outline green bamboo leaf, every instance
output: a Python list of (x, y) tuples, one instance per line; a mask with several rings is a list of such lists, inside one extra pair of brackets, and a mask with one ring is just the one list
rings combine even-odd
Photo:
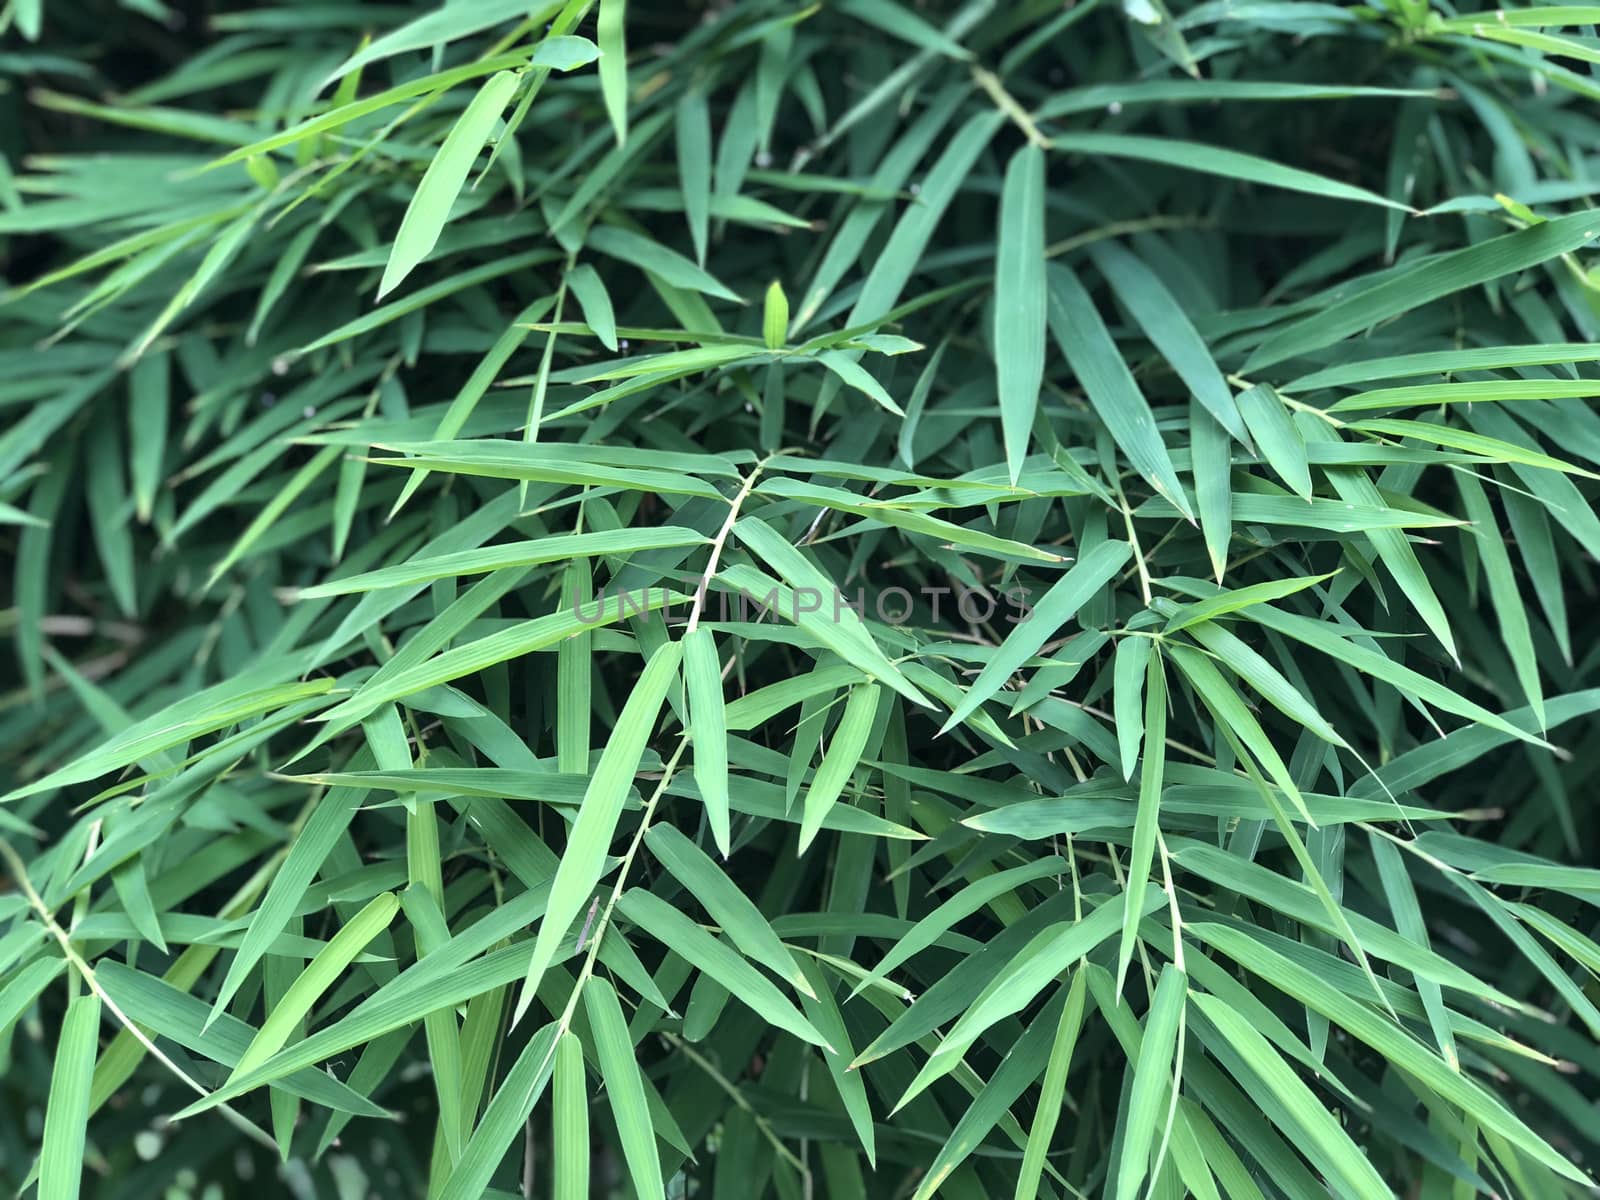
[[(560, 642), (557, 652), (557, 768), (563, 775), (578, 776), (588, 772), (593, 711), (593, 634), (587, 630)], [(563, 575), (562, 592), (574, 606), (587, 605), (592, 600), (593, 566), (587, 559), (570, 561)]]
[(676, 680), (681, 657), (681, 642), (664, 642), (651, 654), (637, 684), (619, 716), (591, 778), (551, 886), (550, 896), (538, 931), (523, 988), (516, 1007), (515, 1019), (520, 1019), (534, 999), (540, 979), (553, 960), (558, 947), (604, 873), (607, 852), (626, 798), (668, 689)]
[(730, 993), (770, 1023), (811, 1044), (826, 1047), (826, 1040), (778, 989), (739, 955), (679, 911), (647, 890), (635, 888), (623, 894), (618, 905), (620, 911), (656, 939), (723, 985)]
[[(209, 1006), (205, 1001), (184, 992), (167, 980), (156, 978), (113, 960), (98, 964), (95, 976), (109, 998), (130, 1018), (150, 1034), (164, 1038), (229, 1068), (237, 1064), (255, 1036), (256, 1029), (227, 1013), (208, 1025)], [(358, 1081), (354, 1073), (348, 1086), (321, 1070), (307, 1068), (278, 1079), (276, 1088), (343, 1114), (380, 1118), (388, 1116), (384, 1109), (354, 1089)]]
[(1194, 519), (1188, 500), (1178, 479), (1153, 414), (1086, 290), (1071, 269), (1054, 261), (1047, 270), (1050, 330), (1100, 419), (1136, 470), (1187, 519)]
[(721, 676), (721, 665), (714, 636), (708, 628), (700, 627), (686, 633), (683, 639), (684, 679), (689, 709), (689, 728), (693, 741), (694, 777), (704, 803), (715, 843), (725, 859), (731, 852), (729, 805), (728, 743), (729, 712), (725, 706)]
[(1245, 363), (1243, 371), (1251, 373), (1330, 345), (1358, 331), (1445, 296), (1532, 267), (1582, 247), (1600, 233), (1600, 228), (1584, 213), (1576, 213), (1485, 241), (1467, 248), (1442, 253), (1391, 278), (1337, 300), (1266, 338)]
[[(1143, 895), (1149, 882), (1158, 832), (1166, 751), (1167, 689), (1160, 653), (1147, 657), (1145, 665), (1143, 734), (1144, 741), (1140, 775), (1138, 807), (1130, 854), (1126, 894), (1133, 896)], [(1121, 932), (1114, 994), (1120, 995), (1136, 945), (1139, 917), (1129, 908)]]
[(584, 986), (584, 1002), (593, 1033), (593, 1046), (634, 1189), (641, 1198), (666, 1195), (657, 1149), (655, 1132), (634, 1047), (614, 989), (606, 979), (593, 978)]
[(1012, 1200), (1035, 1200), (1051, 1140), (1062, 1109), (1066, 1081), (1083, 1024), (1087, 975), (1083, 970), (1074, 973), (1053, 1039), (1037, 1106)]
[[(94, 750), (70, 762), (38, 780), (14, 789), (0, 798), (0, 803), (91, 780), (209, 733), (226, 728), (248, 718), (326, 693), (330, 688), (329, 680), (250, 687), (249, 682), (235, 679), (213, 688), (204, 689), (144, 720), (139, 720)], [(276, 667), (272, 674), (292, 673), (292, 663), (288, 672)]]
[(1046, 313), (1044, 200), (1045, 186), (1045, 152), (1031, 142), (1016, 151), (1007, 166), (1002, 194), (996, 263), (993, 339), (1001, 420), (1011, 483), (1017, 483), (1034, 421), (1044, 370)]
[(378, 292), (379, 299), (399, 285), (414, 267), (426, 258), (435, 245), (474, 162), (519, 83), (519, 75), (506, 70), (487, 79), (451, 129), (417, 187), (396, 235)]
[(376, 897), (342, 927), (307, 966), (272, 1010), (230, 1075), (230, 1081), (241, 1077), (267, 1060), (281, 1048), (321, 995), (329, 989), (344, 970), (369, 943), (387, 928), (399, 908), (399, 901), (393, 893), (385, 892)]
[[(1303, 392), (1319, 388), (1422, 375), (1594, 361), (1600, 357), (1600, 350), (1588, 343), (1551, 343), (1525, 346), (1503, 346), (1455, 349), (1389, 356), (1334, 365), (1301, 377), (1279, 387), (1280, 392)], [(1505, 381), (1518, 385), (1551, 386), (1555, 381)], [(1581, 383), (1564, 382), (1561, 386), (1587, 386)], [(1481, 383), (1464, 386), (1484, 387)]]
[[(1295, 527), (1345, 534), (1354, 534), (1372, 530), (1392, 532), (1409, 528), (1445, 528), (1463, 524), (1458, 518), (1442, 513), (1409, 507), (1401, 508), (1383, 505), (1381, 493), (1363, 491), (1364, 500), (1360, 502), (1315, 498), (1309, 502), (1286, 492), (1279, 492), (1264, 481), (1251, 480), (1259, 490), (1234, 492), (1229, 501), (1230, 519), (1242, 525), (1256, 524)], [(1175, 518), (1180, 515), (1164, 498), (1153, 498), (1135, 510), (1137, 516)], [(1357, 472), (1352, 468), (1340, 468), (1345, 472), (1340, 481), (1353, 488), (1352, 479)]]
[[(504, 22), (528, 16), (530, 6), (522, 0), (487, 0), (469, 13), (449, 14), (442, 10), (432, 12), (408, 22), (373, 40), (343, 62), (324, 79), (322, 86), (362, 69), (370, 64), (405, 52), (426, 49), (465, 37)], [(537, 19), (543, 22), (559, 4), (534, 5), (535, 10), (545, 10)], [(546, 43), (563, 39), (545, 39)]]
[[(644, 596), (633, 597), (616, 594), (596, 600), (594, 609), (585, 609), (580, 613), (569, 607), (543, 617), (521, 622), (427, 658), (432, 639), (419, 636), (367, 680), (350, 698), (321, 715), (329, 729), (337, 731), (365, 717), (381, 705), (478, 672), (529, 653), (558, 645), (576, 634), (616, 622), (626, 615), (633, 616), (685, 601), (684, 595), (652, 587)], [(456, 632), (447, 625), (437, 630), (439, 640), (447, 640)], [(517, 579), (513, 574), (501, 588), (506, 591)], [(408, 656), (403, 651), (414, 648), (417, 652)]]
[(839, 8), (854, 18), (872, 25), (905, 41), (962, 61), (971, 60), (972, 53), (904, 6), (883, 0), (845, 0)]
[(1348, 427), (1362, 432), (1397, 438), (1414, 438), (1450, 448), (1460, 450), (1502, 463), (1516, 463), (1527, 466), (1593, 477), (1593, 473), (1549, 455), (1499, 439), (1425, 420), (1369, 419), (1351, 423)]
[(1121, 639), (1117, 644), (1114, 656), (1113, 693), (1113, 722), (1116, 728), (1122, 775), (1125, 780), (1131, 779), (1145, 730), (1143, 713), (1146, 670), (1154, 647), (1153, 639), (1129, 635)]
[(75, 1200), (79, 1195), (85, 1164), (86, 1128), (90, 1113), (90, 1085), (98, 1049), (101, 1001), (97, 993), (84, 993), (73, 998), (61, 1023), (50, 1074), (49, 1092), (45, 1109), (42, 1147), (40, 1152), (38, 1196), (43, 1200)]
[(1231, 149), (1176, 139), (1096, 132), (1075, 132), (1054, 136), (1052, 146), (1060, 152), (1128, 158), (1300, 192), (1404, 210), (1408, 207), (1365, 189)]
[(743, 954), (771, 970), (804, 994), (811, 995), (811, 988), (797, 961), (784, 945), (760, 911), (712, 860), (678, 830), (669, 825), (655, 825), (646, 836), (646, 843), (652, 854), (696, 899)]
[[(1497, 380), (1481, 382), (1453, 382), (1394, 387), (1362, 392), (1342, 398), (1330, 407), (1329, 412), (1369, 411), (1395, 408), (1432, 407), (1440, 405), (1588, 398), (1600, 395), (1600, 383), (1559, 379), (1533, 379), (1529, 380)], [(1470, 369), (1471, 358), (1463, 358), (1465, 368), (1453, 366), (1445, 369)]]
[(707, 251), (711, 197), (711, 127), (708, 103), (704, 91), (691, 87), (679, 101), (676, 111), (675, 137), (678, 172), (683, 195), (684, 212), (694, 247), (696, 263), (703, 267)]
[(808, 989), (801, 992), (801, 1006), (808, 1020), (827, 1040), (828, 1048), (823, 1054), (826, 1067), (847, 1112), (858, 1141), (874, 1169), (876, 1164), (876, 1134), (862, 1073), (852, 1068), (855, 1052), (839, 1005), (835, 1000), (831, 984), (816, 961), (807, 958), (799, 960)]
[(942, 153), (922, 179), (918, 203), (907, 207), (871, 268), (845, 323), (853, 329), (879, 320), (896, 307), (905, 286), (914, 273), (942, 217), (975, 162), (999, 128), (1003, 118), (996, 112), (981, 112), (974, 115), (948, 140)]
[[(288, 777), (309, 784), (365, 790), (386, 790), (405, 795), (440, 797), (448, 796), (498, 798), (535, 801), (570, 806), (581, 804), (587, 785), (586, 779), (548, 769), (534, 770), (483, 767), (475, 768), (428, 767), (383, 771), (356, 771), (334, 772)], [(630, 792), (630, 801), (637, 806), (636, 796)]]
[(298, 357), (372, 333), (416, 312), (420, 312), (445, 297), (470, 290), (490, 280), (523, 271), (530, 267), (559, 257), (559, 252), (544, 248), (499, 258), (489, 263), (450, 275), (436, 283), (417, 289), (378, 307), (335, 328), (296, 350), (294, 354)]
[(1524, 1010), (1528, 1007), (1479, 978), (1372, 919), (1342, 909), (1331, 913), (1315, 887), (1295, 882), (1228, 853), (1183, 839), (1172, 846), (1173, 857), (1209, 878), (1224, 883), (1230, 890), (1250, 897), (1305, 924), (1356, 942), (1374, 955), (1464, 993), (1488, 996), (1506, 1008)]
[(43, 24), (43, 0), (20, 0), (13, 9), (19, 33), (28, 41), (35, 42), (39, 39)]
[(1053, 977), (1118, 931), (1123, 926), (1125, 905), (1144, 915), (1161, 903), (1160, 892), (1152, 888), (1131, 903), (1127, 892), (1099, 905), (1083, 919), (1040, 931), (987, 985), (957, 1021), (902, 1096), (895, 1108), (900, 1109), (930, 1084), (955, 1068), (968, 1048), (996, 1022), (1024, 1008)]
[[(224, 1013), (226, 1007), (275, 940), (285, 930), (306, 889), (347, 830), (367, 792), (357, 785), (333, 787), (318, 800), (273, 878), (259, 908), (254, 913), (211, 1007), (208, 1025)], [(351, 764), (358, 767), (371, 760), (357, 757)]]
[(789, 319), (789, 307), (787, 298), (780, 282), (773, 279), (765, 294), (763, 316), (763, 340), (769, 350), (781, 350), (786, 342)]
[(712, 485), (680, 472), (649, 469), (631, 469), (576, 459), (558, 460), (530, 448), (538, 443), (491, 442), (475, 444), (474, 449), (463, 449), (460, 442), (436, 444), (422, 443), (394, 447), (408, 451), (407, 457), (372, 460), (380, 465), (400, 467), (411, 466), (477, 477), (543, 482), (571, 486), (596, 487), (698, 496), (709, 499), (720, 496)]
[(1147, 1014), (1138, 1058), (1132, 1067), (1132, 1085), (1128, 1102), (1126, 1123), (1121, 1131), (1122, 1149), (1117, 1175), (1117, 1197), (1121, 1200), (1137, 1197), (1156, 1155), (1156, 1132), (1168, 1110), (1168, 1096), (1174, 1087), (1174, 1055), (1186, 1005), (1187, 981), (1182, 969), (1169, 962), (1163, 969)]
[[(1373, 832), (1369, 840), (1383, 890), (1399, 933), (1426, 949), (1430, 944), (1426, 922), (1413, 884), (1400, 853), (1393, 843)], [(1414, 981), (1441, 1056), (1454, 1069), (1459, 1070), (1459, 1059), (1454, 1036), (1439, 984), (1423, 975), (1416, 975)]]
[(1311, 820), (1306, 804), (1287, 767), (1266, 733), (1237, 692), (1223, 677), (1209, 658), (1194, 649), (1171, 643), (1167, 651), (1207, 706), (1211, 708), (1220, 725), (1231, 731), (1250, 751), (1307, 822)]
[[(648, 529), (622, 529), (554, 536), (441, 555), (417, 558), (402, 564), (349, 576), (298, 591), (298, 598), (303, 600), (419, 584), (435, 580), (563, 561), (574, 558), (623, 555), (640, 551), (702, 544), (706, 539), (695, 530), (672, 525)], [(585, 608), (591, 598), (586, 596), (581, 603)]]
[[(1399, 529), (1373, 526), (1366, 531), (1367, 539), (1423, 621), (1453, 658), (1459, 657), (1448, 618), (1411, 543)], [(1362, 469), (1326, 469), (1323, 473), (1344, 502), (1359, 505), (1378, 505), (1383, 500), (1378, 488)]]
[(1204, 341), (1181, 304), (1162, 281), (1141, 259), (1125, 249), (1117, 242), (1108, 240), (1093, 243), (1088, 250), (1096, 267), (1143, 332), (1172, 367), (1207, 413), (1236, 440), (1248, 444), (1248, 436), (1233, 394)]
[(159, 917), (151, 894), (144, 859), (132, 858), (112, 872), (113, 887), (125, 911), (141, 935), (147, 939), (164, 955), (167, 951), (166, 941), (161, 931)]
[(1530, 625), (1506, 546), (1483, 488), (1475, 476), (1460, 471), (1455, 477), (1477, 542), (1502, 640), (1524, 695), (1534, 714), (1541, 732), (1547, 727), (1544, 699), (1536, 653)]
[(171, 373), (171, 357), (164, 352), (141, 356), (129, 372), (129, 472), (139, 521), (150, 523), (167, 447), (167, 433), (171, 407), (170, 385)]
[(188, 1117), (411, 1023), (440, 1008), (459, 1004), (525, 977), (527, 960), (526, 941), (491, 949), (511, 934), (521, 932), (540, 914), (548, 894), (547, 882), (535, 890), (523, 893), (372, 993), (346, 1017), (281, 1050), (260, 1067), (227, 1084), (182, 1111)]
[[(444, 912), (445, 900), (438, 826), (433, 801), (408, 796), (406, 818), (407, 889), (400, 896), (401, 905), (413, 930), (416, 951), (419, 959), (448, 942), (450, 934)], [(438, 1137), (451, 1164), (459, 1161), (470, 1127), (462, 1101), (463, 1068), (456, 1014), (444, 1009), (424, 1017), (425, 1038), (439, 1106)], [(410, 752), (403, 742), (394, 748), (392, 760), (396, 765), (410, 762)], [(391, 756), (383, 755), (378, 760), (388, 766)]]
[[(457, 436), (469, 420), (498, 374), (529, 334), (527, 324), (537, 320), (554, 302), (554, 297), (546, 297), (528, 306), (496, 340), (463, 384), (431, 433), (434, 440), (448, 440)], [(427, 472), (419, 470), (412, 473), (390, 512), (391, 520), (427, 477)]]
[(993, 901), (1008, 894), (1021, 884), (1060, 872), (1066, 864), (1060, 857), (1052, 855), (1033, 863), (1000, 871), (976, 881), (931, 911), (902, 936), (872, 971), (861, 980), (852, 991), (852, 996), (858, 995), (884, 978), (893, 970), (936, 942), (959, 922)]
[(1268, 385), (1259, 384), (1241, 393), (1236, 399), (1237, 406), (1263, 458), (1294, 492), (1307, 500), (1311, 500), (1312, 484), (1305, 444), (1282, 400)]
[(1577, 1168), (1511, 1112), (1486, 1089), (1463, 1074), (1457, 1073), (1408, 1033), (1386, 1019), (1335, 991), (1309, 970), (1258, 943), (1243, 933), (1208, 922), (1185, 928), (1227, 956), (1329, 1018), (1438, 1095), (1561, 1176), (1576, 1181), (1582, 1177)]
[(1526, 960), (1534, 966), (1594, 1037), (1600, 1032), (1600, 1010), (1550, 954), (1516, 921), (1507, 905), (1474, 881), (1457, 875), (1450, 875), (1450, 882), (1473, 901), (1511, 942)]
[(580, 264), (566, 274), (566, 284), (578, 303), (586, 323), (595, 335), (608, 350), (616, 352), (619, 344), (612, 303), (604, 282), (590, 264)]
[(625, 42), (626, 18), (626, 0), (600, 0), (598, 16), (596, 22), (596, 38), (600, 53), (600, 82), (605, 108), (620, 145), (626, 142), (628, 131), (628, 93), (627, 52)]
[(739, 296), (691, 261), (665, 246), (641, 234), (611, 225), (600, 225), (590, 230), (585, 241), (586, 247), (612, 258), (624, 261), (660, 277), (672, 286), (700, 292), (736, 303), (740, 302)]
[(1349, 1194), (1362, 1197), (1382, 1198), (1393, 1195), (1388, 1186), (1333, 1116), (1281, 1058), (1267, 1040), (1223, 1002), (1199, 992), (1194, 997), (1195, 1004), (1248, 1065), (1254, 1077), (1262, 1081), (1293, 1116), (1298, 1130), (1303, 1131), (1338, 1169)]
[(1446, 30), (1470, 30), (1479, 25), (1522, 27), (1526, 26), (1555, 27), (1592, 24), (1600, 19), (1600, 8), (1593, 6), (1532, 6), (1522, 9), (1499, 9), (1443, 19), (1440, 28)]
[(1229, 630), (1209, 620), (1190, 626), (1190, 635), (1255, 691), (1300, 725), (1333, 745), (1347, 748), (1348, 744), (1304, 694), (1259, 653)]
[(775, 478), (758, 485), (756, 491), (763, 495), (775, 495), (820, 505), (857, 516), (866, 521), (885, 524), (937, 539), (941, 542), (995, 557), (1053, 563), (1065, 561), (1065, 557), (1039, 547), (1008, 539), (948, 521), (914, 509), (897, 507), (894, 501), (870, 499), (840, 488), (824, 487), (785, 478)]
[(1246, 610), (1257, 604), (1283, 598), (1317, 585), (1333, 577), (1331, 573), (1326, 575), (1304, 577), (1282, 580), (1270, 580), (1240, 588), (1219, 591), (1211, 597), (1185, 605), (1171, 614), (1165, 632), (1171, 634), (1201, 623)]
[(1040, 1074), (1046, 1046), (1055, 1031), (1054, 1018), (1058, 1005), (1065, 1005), (1059, 996), (1044, 1007), (1037, 1020), (1017, 1039), (949, 1135), (914, 1194), (914, 1200), (929, 1200), (996, 1124), (1008, 1116), (1010, 1107)]
[(822, 351), (815, 355), (816, 359), (846, 385), (868, 396), (881, 407), (895, 416), (904, 417), (904, 412), (880, 383), (849, 354), (841, 351)]
[(862, 753), (871, 734), (879, 702), (879, 689), (876, 684), (866, 683), (851, 689), (843, 711), (823, 758), (803, 799), (799, 852), (803, 854), (822, 827), (822, 822), (839, 798), (861, 760)]
[[(858, 615), (846, 604), (834, 602), (842, 595), (837, 585), (806, 559), (802, 553), (758, 517), (743, 516), (736, 523), (733, 530), (741, 542), (779, 574), (793, 592), (773, 587), (760, 573), (737, 565), (723, 570), (723, 579), (753, 598), (775, 597), (778, 611), (787, 613), (842, 657), (922, 707), (930, 706), (927, 700), (888, 659)], [(798, 592), (803, 592), (808, 602), (802, 606)]]
[(1216, 579), (1220, 585), (1225, 573), (1229, 548), (1232, 538), (1231, 448), (1225, 428), (1201, 410), (1197, 402), (1190, 405), (1190, 422), (1193, 439), (1190, 452), (1196, 492), (1196, 505), (1209, 559)]
[(556, 1048), (553, 1067), (553, 1121), (552, 1136), (554, 1159), (553, 1200), (587, 1200), (589, 1193), (590, 1150), (587, 1083), (581, 1044), (573, 1033), (562, 1034)]
[(1270, 604), (1264, 603), (1252, 607), (1251, 616), (1260, 624), (1309, 645), (1373, 677), (1389, 683), (1406, 693), (1470, 720), (1531, 743), (1540, 744), (1537, 737), (1463, 697), (1429, 677), (1395, 662), (1379, 651), (1346, 639), (1342, 630), (1319, 621), (1277, 609)]
[(1126, 564), (1132, 552), (1127, 542), (1105, 541), (1085, 555), (1042, 596), (1023, 622), (1016, 627), (990, 659), (941, 728), (942, 733), (963, 722), (1000, 689), (1010, 677), (1040, 650), (1048, 640)]
[[(441, 1200), (472, 1200), (485, 1195), (495, 1172), (508, 1150), (522, 1135), (534, 1108), (548, 1083), (555, 1061), (559, 1025), (553, 1022), (543, 1027), (532, 1036), (484, 1110), (483, 1115), (439, 1195)], [(599, 986), (605, 981), (595, 980), (589, 987)]]
[(38, 998), (41, 993), (67, 967), (66, 960), (59, 958), (41, 957), (14, 971), (6, 984), (0, 988), (0, 1039), (6, 1038), (15, 1027), (16, 1023)]

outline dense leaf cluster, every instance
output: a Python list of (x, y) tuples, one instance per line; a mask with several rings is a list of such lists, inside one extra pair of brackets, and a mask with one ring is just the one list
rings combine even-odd
[(1600, 391), (1595, 7), (1457, 13), (1445, 2), (998, 0), (298, 2), (246, 7), (139, 0), (7, 0), (0, 29), (0, 557), (10, 581), (0, 725), (0, 1186), (68, 1197), (893, 1197), (1280, 1200), (1589, 1196), (1600, 1142), (1594, 774)]

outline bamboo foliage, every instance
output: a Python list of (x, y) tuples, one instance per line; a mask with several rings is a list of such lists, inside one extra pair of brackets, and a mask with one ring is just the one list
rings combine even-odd
[(158, 1196), (1061, 1198), (1565, 1197), (1592, 1195), (1600, 1025), (1590, 738), (1600, 703), (1592, 598), (1600, 537), (1600, 289), (1594, 272), (1595, 8), (1458, 12), (1449, 6), (860, 0), (651, 5), (614, 0), (223, 6), (9, 0), (0, 14), (0, 548), (11, 580), (0, 704), (0, 1182), (48, 1200)]

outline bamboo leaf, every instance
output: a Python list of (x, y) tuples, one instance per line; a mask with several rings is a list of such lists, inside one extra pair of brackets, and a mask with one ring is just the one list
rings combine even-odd
[(665, 642), (650, 657), (636, 687), (619, 716), (588, 785), (552, 883), (515, 1016), (519, 1019), (530, 1005), (560, 943), (604, 872), (606, 854), (625, 800), (668, 689), (676, 679), (681, 656), (681, 643)]
[(646, 835), (646, 843), (657, 860), (682, 883), (721, 927), (743, 954), (767, 967), (804, 994), (811, 995), (811, 989), (797, 961), (783, 944), (759, 910), (695, 844), (671, 826), (657, 825)]
[(1254, 1074), (1275, 1094), (1295, 1118), (1297, 1129), (1303, 1131), (1337, 1167), (1351, 1194), (1364, 1197), (1383, 1197), (1391, 1194), (1381, 1177), (1311, 1092), (1286, 1065), (1263, 1037), (1222, 1002), (1198, 993), (1194, 1000), (1206, 1017), (1245, 1060)]
[(89, 1117), (90, 1085), (97, 1053), (101, 1003), (97, 993), (80, 994), (71, 1001), (61, 1027), (50, 1073), (49, 1093), (45, 1111), (42, 1147), (40, 1154), (38, 1195), (44, 1200), (75, 1200), (79, 1195), (85, 1164), (86, 1128)]
[(943, 726), (941, 733), (964, 721), (1001, 688), (1007, 679), (1036, 653), (1128, 560), (1132, 548), (1125, 542), (1108, 541), (1102, 543), (1078, 562), (1047, 591), (982, 670)]
[(508, 1147), (520, 1136), (550, 1077), (556, 1055), (558, 1024), (552, 1023), (543, 1027), (530, 1038), (492, 1098), (440, 1194), (441, 1200), (462, 1200), (483, 1195)]
[(1117, 158), (1129, 158), (1311, 194), (1400, 209), (1406, 206), (1361, 188), (1268, 160), (1225, 148), (1176, 139), (1095, 132), (1073, 132), (1052, 138), (1053, 148), (1064, 153), (1096, 154)]
[(300, 974), (271, 1012), (235, 1067), (230, 1080), (240, 1077), (267, 1060), (282, 1047), (319, 998), (363, 949), (389, 925), (399, 908), (399, 901), (393, 893), (385, 892), (376, 897), (340, 929)]
[(601, 0), (596, 25), (596, 37), (600, 53), (600, 82), (606, 110), (619, 144), (626, 143), (628, 131), (628, 90), (627, 53), (625, 42), (626, 0)]
[(1031, 142), (1017, 151), (1007, 166), (1001, 204), (996, 269), (993, 336), (1001, 417), (1011, 482), (1017, 482), (1027, 450), (1044, 371), (1046, 311), (1044, 201), (1045, 153)]
[(810, 1023), (777, 989), (742, 958), (677, 910), (648, 891), (635, 888), (621, 897), (619, 909), (661, 942), (714, 978), (731, 993), (771, 1023), (814, 1045), (825, 1046), (826, 1042)]
[(1089, 251), (1098, 271), (1110, 285), (1117, 298), (1187, 386), (1203, 409), (1237, 441), (1249, 442), (1233, 395), (1204, 340), (1181, 305), (1158, 276), (1140, 259), (1113, 240), (1093, 243)]
[(1282, 401), (1269, 386), (1259, 384), (1241, 393), (1236, 399), (1237, 406), (1261, 454), (1290, 488), (1308, 501), (1312, 498), (1312, 484), (1305, 444)]
[(1106, 328), (1089, 295), (1068, 267), (1052, 262), (1047, 273), (1049, 294), (1049, 327), (1062, 354), (1067, 359), (1101, 421), (1137, 471), (1186, 517), (1192, 519), (1192, 512), (1150, 408)]
[(517, 74), (502, 71), (485, 82), (448, 134), (417, 187), (398, 230), (378, 292), (379, 298), (396, 288), (415, 267), (427, 257), (438, 240), (473, 163), (519, 83)]
[(879, 701), (879, 688), (867, 682), (852, 689), (831, 741), (804, 797), (799, 851), (803, 854), (822, 826), (822, 822), (839, 798), (858, 764), (871, 732)]
[(588, 1200), (590, 1156), (587, 1084), (581, 1045), (574, 1034), (567, 1032), (562, 1035), (556, 1047), (553, 1070), (553, 1096), (554, 1200)]
[(584, 987), (584, 1002), (594, 1036), (594, 1050), (635, 1192), (644, 1197), (665, 1196), (665, 1186), (655, 1142), (655, 1133), (640, 1071), (615, 991), (606, 979), (595, 978)]
[(1117, 1177), (1118, 1198), (1136, 1197), (1152, 1167), (1158, 1127), (1166, 1113), (1168, 1092), (1172, 1091), (1174, 1056), (1187, 997), (1187, 980), (1182, 970), (1169, 962), (1163, 969), (1147, 1014), (1138, 1059), (1134, 1065), (1127, 1111), (1127, 1123), (1122, 1132), (1122, 1151)]
[[(1166, 749), (1167, 695), (1164, 671), (1158, 654), (1146, 659), (1144, 692), (1145, 708), (1143, 725), (1144, 741), (1140, 775), (1138, 811), (1134, 826), (1126, 892), (1130, 896), (1143, 896), (1149, 882), (1159, 824)], [(1130, 906), (1126, 911), (1119, 946), (1115, 993), (1119, 995), (1135, 948), (1139, 918)]]
[(1355, 332), (1442, 297), (1539, 264), (1582, 247), (1600, 232), (1583, 213), (1563, 217), (1485, 241), (1469, 248), (1444, 253), (1406, 271), (1334, 302), (1312, 315), (1291, 324), (1266, 339), (1245, 363), (1244, 370), (1251, 373), (1327, 346)]
[(727, 719), (721, 676), (721, 666), (713, 635), (709, 629), (699, 628), (685, 634), (683, 639), (684, 677), (689, 709), (689, 726), (694, 748), (694, 774), (717, 846), (725, 859), (731, 852)]
[(774, 280), (769, 286), (765, 295), (763, 317), (763, 339), (769, 351), (782, 349), (786, 342), (789, 319), (789, 308), (787, 298), (779, 281)]

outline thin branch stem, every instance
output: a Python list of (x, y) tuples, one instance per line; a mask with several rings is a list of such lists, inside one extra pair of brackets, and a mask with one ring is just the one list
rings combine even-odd
[(1030, 143), (1042, 149), (1049, 149), (1052, 143), (1038, 128), (1031, 116), (1009, 93), (996, 75), (982, 67), (974, 66), (972, 70), (973, 77), (1004, 115), (1023, 132)]
[(753, 488), (769, 457), (756, 464), (731, 502), (728, 514), (713, 541), (709, 561), (697, 587), (686, 631), (692, 634), (697, 628), (709, 590), (711, 580), (715, 574), (727, 539), (738, 517), (741, 506)]

